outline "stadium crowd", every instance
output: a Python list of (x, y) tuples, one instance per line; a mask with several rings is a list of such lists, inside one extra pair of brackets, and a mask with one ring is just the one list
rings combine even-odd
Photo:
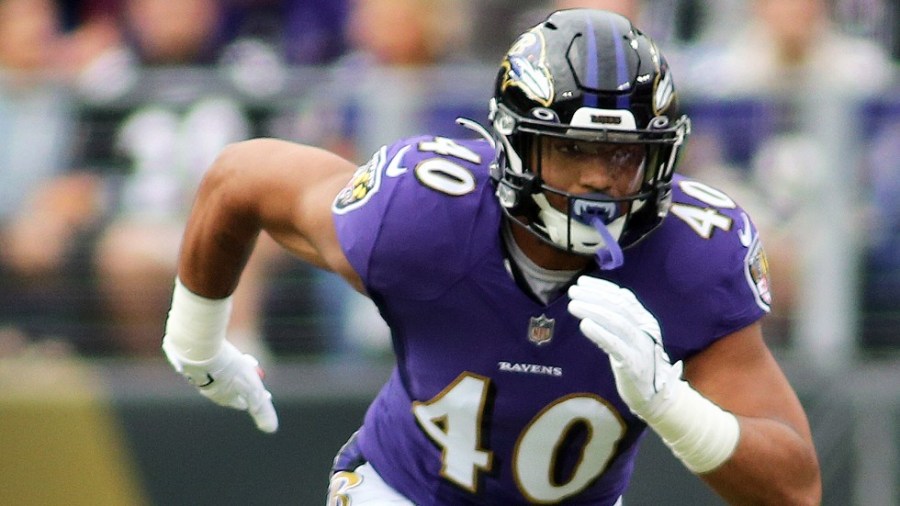
[[(463, 135), (452, 120), (460, 114), (479, 120), (492, 87), (482, 68), (496, 65), (510, 36), (559, 7), (597, 5), (637, 18), (669, 51), (685, 108), (695, 122), (684, 168), (692, 175), (714, 180), (753, 213), (769, 251), (776, 311), (768, 321), (770, 340), (790, 346), (816, 274), (806, 252), (817, 230), (831, 227), (844, 245), (856, 245), (847, 275), (860, 310), (860, 340), (868, 346), (900, 349), (900, 187), (898, 72), (900, 9), (888, 0), (567, 1), (339, 0), (0, 0), (0, 356), (34, 353), (158, 357), (180, 238), (197, 184), (214, 157), (227, 143), (255, 136), (274, 136), (321, 145), (361, 163), (385, 141), (426, 130), (435, 134)], [(258, 357), (340, 353), (376, 355), (387, 353), (389, 335), (373, 306), (327, 276), (289, 259), (262, 236), (236, 295), (229, 340)], [(817, 133), (820, 104), (841, 100), (848, 152), (842, 153), (840, 174), (820, 170), (835, 163)], [(823, 209), (837, 206), (847, 221), (837, 226)]]

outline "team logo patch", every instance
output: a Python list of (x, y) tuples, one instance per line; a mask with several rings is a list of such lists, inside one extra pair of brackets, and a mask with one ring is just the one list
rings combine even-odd
[(547, 317), (547, 316), (543, 314), (537, 317), (531, 317), (529, 322), (528, 335), (528, 339), (533, 343), (539, 346), (550, 342), (553, 336), (553, 332), (555, 325), (555, 320)]
[(343, 214), (363, 206), (380, 188), (382, 168), (386, 157), (386, 148), (382, 147), (366, 164), (358, 168), (348, 183), (337, 195), (332, 205), (332, 211), (336, 214)]
[(553, 102), (554, 92), (554, 85), (546, 63), (546, 44), (542, 33), (536, 27), (521, 35), (513, 45), (501, 65), (505, 70), (501, 90), (505, 90), (508, 86), (514, 86), (519, 88), (531, 99), (547, 107)]
[(745, 258), (745, 273), (749, 284), (759, 307), (768, 312), (770, 309), (772, 298), (770, 288), (768, 260), (763, 249), (758, 234), (751, 243)]

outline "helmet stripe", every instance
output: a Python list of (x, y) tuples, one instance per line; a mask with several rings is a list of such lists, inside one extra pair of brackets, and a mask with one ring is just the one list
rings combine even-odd
[[(588, 52), (586, 60), (586, 74), (587, 81), (585, 84), (587, 88), (594, 89), (599, 89), (598, 64), (598, 55), (596, 35), (593, 24), (593, 19), (589, 16), (585, 16), (587, 25), (587, 40), (586, 47)], [(599, 97), (597, 93), (584, 92), (584, 105), (591, 107), (598, 107)]]
[[(610, 18), (609, 23), (614, 36), (613, 38), (615, 46), (617, 83), (630, 83), (631, 76), (628, 75), (628, 69), (623, 44), (623, 35), (619, 32), (617, 24)], [(630, 108), (630, 94), (624, 94), (617, 97), (616, 108)]]

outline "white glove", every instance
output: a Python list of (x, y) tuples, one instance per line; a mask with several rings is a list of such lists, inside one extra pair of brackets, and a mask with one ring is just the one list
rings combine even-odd
[(162, 346), (168, 360), (177, 371), (186, 377), (189, 383), (197, 387), (201, 394), (219, 405), (248, 411), (259, 429), (268, 433), (274, 433), (278, 427), (278, 419), (272, 401), (272, 396), (262, 383), (262, 372), (256, 359), (250, 355), (242, 353), (228, 341), (223, 341), (221, 348), (212, 358), (204, 361), (191, 361), (181, 356), (166, 337)]
[(568, 306), (569, 312), (581, 320), (580, 330), (591, 340), (608, 354), (615, 378), (618, 392), (634, 414), (645, 420), (665, 411), (666, 406), (681, 383), (682, 363), (672, 364), (662, 345), (660, 326), (655, 318), (637, 299), (631, 291), (608, 281), (582, 275), (568, 291), (571, 301)]
[(683, 366), (681, 360), (673, 365), (663, 349), (659, 324), (653, 315), (640, 303), (632, 292), (607, 281), (582, 275), (568, 291), (571, 301), (568, 307), (570, 313), (581, 319), (580, 328), (585, 335), (608, 354), (619, 394), (634, 414), (642, 419), (656, 432), (679, 459), (692, 471), (699, 474), (711, 471), (729, 459), (737, 446), (740, 435), (740, 425), (737, 418), (700, 394), (681, 378)]

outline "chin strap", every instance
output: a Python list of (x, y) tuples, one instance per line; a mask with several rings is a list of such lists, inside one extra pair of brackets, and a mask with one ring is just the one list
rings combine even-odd
[(618, 242), (612, 235), (606, 226), (600, 218), (596, 217), (591, 220), (591, 224), (598, 232), (602, 237), (604, 241), (604, 247), (599, 248), (595, 253), (598, 265), (601, 270), (613, 270), (624, 264), (624, 256), (623, 251)]

